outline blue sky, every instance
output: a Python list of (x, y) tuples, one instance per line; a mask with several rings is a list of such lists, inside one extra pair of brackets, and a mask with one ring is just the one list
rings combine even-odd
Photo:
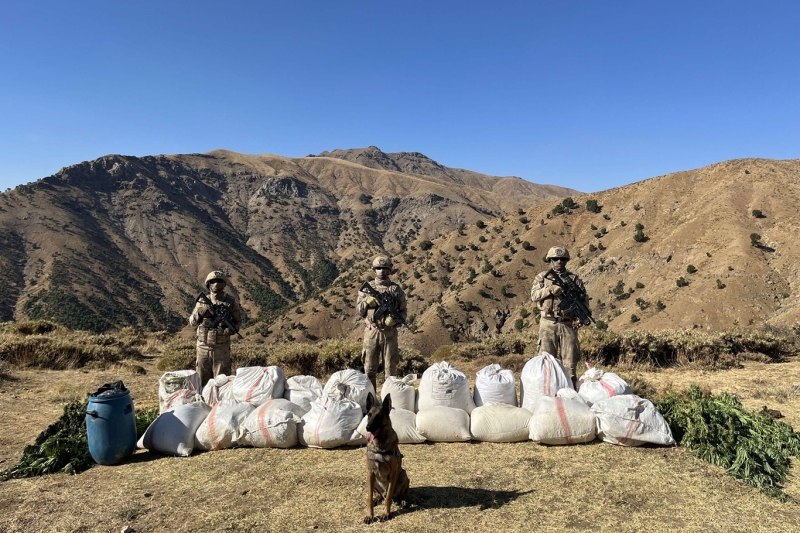
[(497, 175), (515, 175), (539, 183), (552, 183), (591, 192), (730, 159), (746, 157), (800, 158), (800, 2), (600, 2), (449, 2), (310, 2), (109, 1), (41, 2), (4, 2), (0, 29), (0, 191), (50, 175), (62, 167), (113, 153), (143, 155), (200, 152), (221, 148), (247, 153), (272, 153), (294, 157), (334, 149), (375, 145), (386, 151), (419, 151), (446, 165)]

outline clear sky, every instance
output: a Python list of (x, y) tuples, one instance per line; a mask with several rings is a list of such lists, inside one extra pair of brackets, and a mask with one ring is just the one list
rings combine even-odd
[(520, 2), (424, 1), (303, 1), (287, 2), (135, 1), (7, 1), (0, 7), (0, 191), (53, 174), (59, 168), (112, 153), (143, 155), (201, 152), (222, 148), (245, 153), (271, 153), (295, 157), (337, 148), (377, 146), (384, 151), (418, 151), (448, 166), (557, 184), (591, 192), (730, 159), (747, 157), (800, 158), (800, 3), (793, 1), (534, 1)]

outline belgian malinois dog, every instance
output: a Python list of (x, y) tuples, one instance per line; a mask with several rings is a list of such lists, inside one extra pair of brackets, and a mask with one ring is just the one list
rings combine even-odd
[[(387, 394), (382, 403), (378, 403), (370, 392), (367, 400), (368, 418), (367, 427), (367, 468), (368, 474), (367, 495), (368, 513), (363, 522), (368, 524), (374, 521), (374, 505), (382, 500), (384, 504), (384, 512), (377, 520), (382, 521), (389, 520), (392, 500), (396, 501), (404, 509), (407, 505), (407, 498), (409, 490), (409, 479), (401, 464), (403, 456), (399, 451), (397, 435), (393, 429), (390, 418), (390, 412), (392, 408), (391, 395)], [(378, 492), (378, 498), (373, 499), (373, 492)]]

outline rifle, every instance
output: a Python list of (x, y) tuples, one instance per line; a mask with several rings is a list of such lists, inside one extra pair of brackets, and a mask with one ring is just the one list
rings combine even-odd
[(385, 314), (389, 314), (395, 321), (397, 327), (404, 325), (405, 321), (397, 308), (395, 297), (391, 293), (387, 292), (382, 293), (373, 288), (366, 280), (359, 291), (374, 297), (379, 303), (373, 315), (374, 321), (380, 323)]
[(216, 329), (221, 322), (228, 330), (236, 334), (241, 340), (243, 338), (238, 329), (232, 322), (229, 307), (221, 303), (217, 304), (213, 304), (205, 294), (201, 293), (196, 299), (196, 303), (201, 303), (209, 307), (211, 314), (211, 322), (208, 326), (209, 329)]
[(544, 277), (549, 278), (553, 283), (561, 288), (563, 292), (563, 296), (559, 304), (559, 308), (563, 314), (575, 316), (580, 321), (581, 325), (588, 326), (596, 320), (592, 317), (590, 308), (584, 303), (584, 299), (586, 292), (572, 279), (567, 276), (563, 276), (551, 268)]

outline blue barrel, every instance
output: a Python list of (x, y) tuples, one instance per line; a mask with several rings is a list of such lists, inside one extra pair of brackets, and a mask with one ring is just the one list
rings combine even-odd
[(107, 392), (102, 395), (90, 395), (87, 407), (86, 421), (88, 445), (91, 456), (98, 464), (105, 465), (117, 464), (132, 454), (136, 445), (136, 422), (133, 404), (129, 391), (125, 390), (111, 394)]

